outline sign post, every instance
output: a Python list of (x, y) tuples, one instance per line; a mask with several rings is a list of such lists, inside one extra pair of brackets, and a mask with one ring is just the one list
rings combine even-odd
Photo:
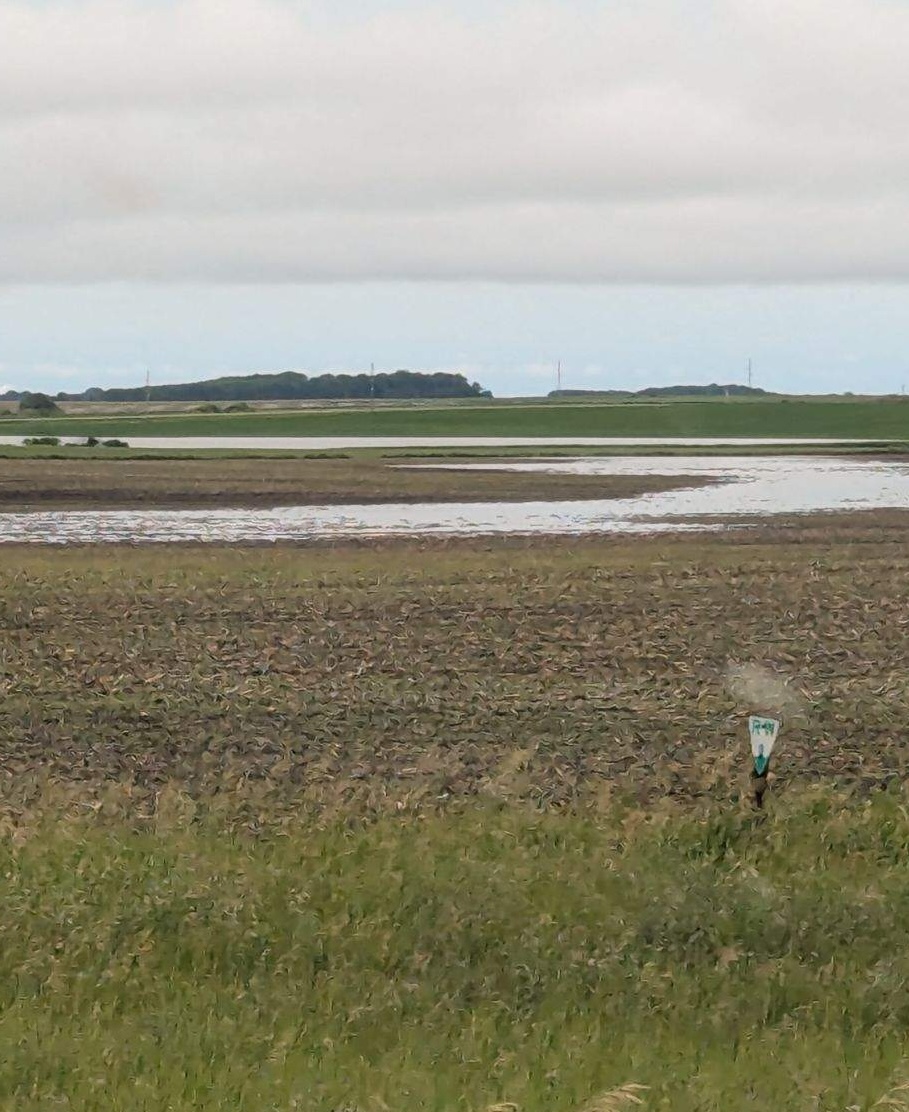
[(771, 755), (782, 723), (776, 719), (752, 714), (748, 720), (748, 727), (753, 760), (752, 779), (756, 806), (760, 809), (763, 805), (763, 797), (767, 787), (767, 779)]

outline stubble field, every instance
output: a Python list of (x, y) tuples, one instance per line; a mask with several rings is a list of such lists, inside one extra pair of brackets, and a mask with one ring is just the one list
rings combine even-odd
[(741, 753), (743, 705), (727, 682), (730, 666), (758, 663), (787, 678), (794, 694), (786, 725), (785, 779), (873, 787), (902, 772), (909, 686), (906, 681), (907, 563), (901, 530), (896, 523), (860, 545), (848, 530), (825, 546), (805, 527), (780, 532), (774, 544), (739, 539), (403, 541), (278, 549), (185, 548), (0, 551), (4, 640), (0, 713), (8, 772), (19, 759), (92, 784), (111, 777), (154, 786), (173, 779), (204, 792), (226, 771), (262, 778), (278, 765), (282, 785), (311, 795), (443, 799), (505, 791), (545, 805), (576, 803), (612, 791), (642, 800), (730, 798)]

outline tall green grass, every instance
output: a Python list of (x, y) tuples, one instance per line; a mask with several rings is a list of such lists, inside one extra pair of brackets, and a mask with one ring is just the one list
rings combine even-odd
[(631, 1082), (623, 1098), (677, 1111), (868, 1109), (909, 1078), (909, 816), (898, 794), (859, 804), (818, 793), (774, 800), (768, 815), (718, 810), (699, 816), (671, 812), (545, 813), (503, 804), (366, 820), (351, 816), (259, 815), (254, 791), (240, 812), (165, 794), (147, 821), (131, 816), (129, 798), (79, 811), (74, 803), (6, 817), (0, 860), (0, 1107), (12, 1109), (293, 1109), (344, 1112), (507, 1108), (533, 1112), (619, 1107), (623, 1094), (603, 1095)]

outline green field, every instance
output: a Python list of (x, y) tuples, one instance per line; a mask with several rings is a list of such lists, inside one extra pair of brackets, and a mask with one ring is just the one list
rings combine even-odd
[[(118, 461), (151, 462), (217, 460), (255, 462), (267, 461), (273, 466), (280, 460), (345, 460), (383, 464), (424, 461), (428, 464), (503, 460), (601, 458), (647, 456), (674, 457), (801, 456), (904, 457), (908, 451), (906, 441), (846, 441), (818, 444), (809, 442), (760, 445), (751, 443), (699, 445), (694, 449), (683, 442), (666, 441), (656, 445), (628, 445), (596, 446), (566, 443), (531, 447), (523, 446), (395, 448), (393, 439), (387, 447), (328, 449), (296, 448), (289, 449), (220, 447), (216, 448), (95, 448), (76, 442), (56, 445), (0, 445), (0, 460), (63, 461), (73, 465), (74, 475), (86, 461), (110, 463)], [(261, 474), (266, 475), (269, 468), (261, 468)]]
[(421, 409), (276, 410), (237, 414), (159, 414), (139, 417), (110, 415), (22, 419), (15, 417), (0, 419), (0, 435), (184, 436), (567, 436), (660, 436), (812, 437), (909, 440), (909, 403), (898, 399), (852, 400), (779, 399), (770, 401), (681, 401), (622, 404), (513, 404)]
[[(905, 516), (893, 514), (803, 521), (767, 533), (689, 539), (405, 542), (269, 548), (167, 547), (0, 548), (0, 685), (0, 1109), (21, 1110), (399, 1112), (607, 1112), (625, 1106), (674, 1112), (899, 1110), (909, 1076), (909, 808), (906, 801)], [(734, 661), (751, 662), (791, 679), (792, 695), (765, 812), (750, 809), (743, 704), (726, 680)]]

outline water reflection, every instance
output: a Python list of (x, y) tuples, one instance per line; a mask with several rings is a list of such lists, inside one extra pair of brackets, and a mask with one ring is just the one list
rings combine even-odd
[(754, 519), (773, 514), (900, 508), (909, 508), (909, 464), (837, 458), (637, 458), (520, 461), (498, 464), (468, 464), (458, 470), (501, 469), (536, 472), (611, 475), (694, 475), (714, 477), (717, 485), (686, 488), (616, 500), (295, 507), (269, 509), (74, 511), (0, 514), (0, 543), (160, 542), (262, 542), (326, 537), (439, 534), (520, 534), (649, 533), (723, 527), (704, 518)]

